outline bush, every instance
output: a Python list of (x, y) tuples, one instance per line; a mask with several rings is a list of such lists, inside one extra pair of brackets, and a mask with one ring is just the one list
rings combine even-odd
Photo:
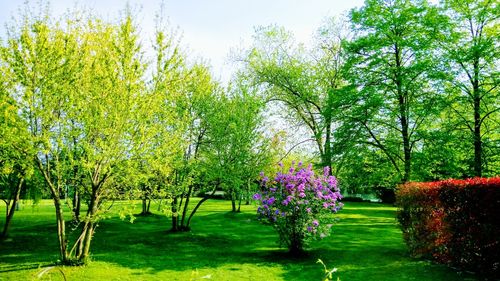
[(343, 205), (338, 202), (342, 197), (337, 186), (337, 182), (335, 177), (329, 175), (329, 169), (325, 167), (323, 176), (315, 176), (314, 172), (310, 164), (307, 168), (303, 168), (300, 162), (296, 167), (292, 166), (287, 173), (278, 172), (274, 179), (270, 179), (261, 172), (261, 192), (254, 195), (254, 199), (258, 201), (259, 205), (257, 212), (260, 219), (272, 225), (278, 231), (280, 245), (288, 247), (291, 253), (296, 254), (302, 252), (305, 244), (309, 239), (316, 238), (322, 238), (327, 236), (332, 225), (326, 222), (329, 218), (331, 213), (336, 213)]
[(404, 238), (413, 256), (432, 258), (442, 263), (477, 272), (489, 276), (500, 277), (500, 211), (500, 177), (493, 178), (477, 178), (466, 180), (452, 180), (424, 183), (408, 183), (399, 187), (397, 191), (398, 218), (403, 232)]

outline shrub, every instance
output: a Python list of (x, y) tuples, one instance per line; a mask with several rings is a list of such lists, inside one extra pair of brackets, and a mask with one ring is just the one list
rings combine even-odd
[(472, 270), (489, 276), (500, 277), (500, 216), (498, 210), (500, 206), (500, 177), (495, 178), (477, 178), (465, 180), (452, 180), (424, 183), (408, 183), (399, 187), (397, 191), (398, 219), (401, 225), (404, 238), (413, 256), (429, 257), (441, 262), (467, 270)]
[(287, 173), (278, 172), (273, 180), (261, 173), (261, 192), (254, 195), (254, 199), (258, 201), (259, 206), (257, 212), (260, 219), (272, 225), (278, 231), (280, 245), (288, 247), (291, 253), (296, 254), (302, 252), (305, 244), (309, 239), (327, 237), (332, 224), (327, 222), (331, 213), (336, 213), (343, 205), (337, 201), (342, 198), (338, 188), (336, 178), (330, 175), (328, 167), (324, 169), (324, 174), (316, 176), (310, 165), (305, 169), (299, 161), (297, 167), (293, 164)]

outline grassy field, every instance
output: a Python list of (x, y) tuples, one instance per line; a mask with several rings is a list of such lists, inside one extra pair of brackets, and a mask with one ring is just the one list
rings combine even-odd
[[(476, 280), (472, 276), (456, 273), (452, 269), (425, 261), (408, 258), (395, 218), (395, 208), (383, 204), (353, 203), (347, 202), (344, 209), (336, 216), (341, 220), (334, 226), (332, 236), (312, 244), (308, 256), (299, 259), (288, 257), (285, 252), (277, 247), (276, 236), (271, 227), (261, 225), (255, 218), (255, 206), (244, 206), (242, 214), (230, 214), (230, 201), (208, 200), (192, 221), (192, 231), (188, 233), (168, 233), (170, 220), (164, 215), (156, 215), (148, 217), (138, 217), (134, 223), (114, 217), (108, 218), (100, 223), (93, 241), (92, 254), (93, 261), (86, 267), (54, 267), (39, 278), (39, 274), (58, 259), (57, 250), (54, 213), (49, 201), (45, 201), (34, 207), (27, 205), (15, 214), (9, 240), (0, 242), (0, 280), (62, 280), (62, 271), (68, 280), (321, 280), (323, 268), (316, 262), (319, 257), (330, 267), (337, 267), (339, 279), (344, 280)], [(2, 224), (5, 211), (1, 208)]]

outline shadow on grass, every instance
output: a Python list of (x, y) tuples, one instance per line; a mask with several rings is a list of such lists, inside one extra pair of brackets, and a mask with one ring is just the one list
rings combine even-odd
[[(312, 242), (306, 256), (292, 257), (285, 251), (277, 247), (277, 236), (271, 227), (262, 225), (257, 221), (254, 211), (249, 207), (246, 212), (236, 214), (223, 211), (228, 209), (229, 202), (212, 202), (193, 219), (191, 232), (169, 233), (170, 219), (162, 215), (140, 216), (133, 224), (116, 218), (108, 219), (100, 223), (93, 241), (92, 252), (92, 260), (115, 264), (123, 268), (135, 269), (152, 274), (163, 271), (189, 271), (197, 269), (205, 269), (216, 270), (221, 267), (229, 271), (239, 271), (241, 265), (250, 264), (259, 267), (283, 268), (281, 276), (285, 280), (321, 280), (323, 267), (315, 262), (321, 258), (329, 268), (337, 267), (341, 280), (466, 280), (471, 276), (462, 276), (445, 267), (409, 258), (395, 219), (395, 209), (389, 205), (362, 203), (347, 203), (344, 209), (337, 215), (339, 222), (334, 225), (332, 235), (324, 240)], [(57, 259), (57, 247), (55, 233), (55, 224), (37, 224), (32, 226), (27, 222), (18, 226), (10, 242), (0, 244), (0, 272), (10, 270), (23, 270), (30, 265), (49, 264)]]

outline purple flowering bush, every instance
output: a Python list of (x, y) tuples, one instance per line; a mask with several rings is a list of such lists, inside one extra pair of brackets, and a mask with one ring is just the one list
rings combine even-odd
[(331, 226), (331, 214), (336, 212), (344, 205), (338, 201), (342, 198), (337, 185), (337, 179), (329, 174), (329, 168), (325, 167), (323, 175), (315, 175), (311, 165), (304, 167), (300, 161), (296, 167), (294, 162), (287, 172), (278, 172), (274, 178), (270, 179), (261, 172), (261, 191), (252, 197), (258, 202), (258, 215), (261, 220), (272, 225), (278, 231), (280, 246), (286, 246), (293, 254), (302, 252), (307, 241), (311, 239), (320, 239), (328, 236)]

